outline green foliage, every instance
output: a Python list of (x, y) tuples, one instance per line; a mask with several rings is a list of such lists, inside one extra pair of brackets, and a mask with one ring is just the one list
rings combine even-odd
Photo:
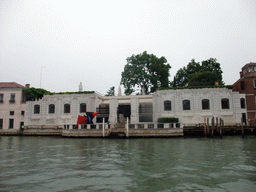
[(162, 118), (158, 118), (158, 123), (168, 123), (179, 122), (179, 118), (171, 117), (160, 117)]
[(219, 80), (217, 76), (213, 72), (207, 71), (203, 71), (205, 72), (200, 72), (192, 74), (188, 76), (188, 82), (189, 86), (214, 86), (216, 81), (218, 81)]
[(146, 51), (141, 54), (136, 55), (132, 55), (132, 56), (127, 58), (127, 63), (124, 68), (124, 70), (122, 73), (121, 84), (123, 84), (125, 88), (125, 94), (128, 95), (135, 91), (135, 87), (137, 86), (141, 88), (141, 92), (144, 88), (146, 94), (150, 92), (154, 92), (156, 89), (161, 88), (168, 88), (169, 84), (169, 79), (168, 81), (169, 74), (169, 70), (171, 67), (168, 63), (167, 65), (167, 60), (163, 57), (159, 58), (152, 54), (147, 54), (147, 52)]
[(94, 93), (94, 91), (90, 91), (76, 92), (59, 92), (57, 93), (48, 91), (44, 89), (31, 87), (32, 88), (28, 88), (24, 90), (24, 91), (26, 95), (26, 100), (29, 101), (34, 101), (40, 99), (45, 95), (49, 95), (66, 94), (89, 94)]
[(105, 96), (115, 96), (115, 87), (113, 86), (111, 87), (110, 88)]
[(28, 98), (25, 100), (30, 101), (34, 101), (42, 98), (44, 94), (50, 94), (50, 92), (44, 89), (31, 87), (32, 88), (29, 88), (25, 89), (26, 98)]
[(178, 70), (175, 76), (175, 83), (177, 87), (198, 86), (213, 86), (217, 80), (218, 81), (220, 86), (224, 84), (222, 80), (222, 71), (220, 65), (215, 58), (211, 58), (209, 59), (204, 61), (203, 60), (201, 65), (193, 59), (191, 61), (187, 66), (182, 68)]

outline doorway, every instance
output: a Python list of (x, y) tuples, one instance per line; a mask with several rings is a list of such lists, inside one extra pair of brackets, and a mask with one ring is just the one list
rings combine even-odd
[[(129, 105), (119, 105), (117, 111), (117, 118), (118, 122), (122, 122), (128, 117), (130, 120), (131, 112), (131, 106)], [(123, 118), (125, 119), (122, 119)]]

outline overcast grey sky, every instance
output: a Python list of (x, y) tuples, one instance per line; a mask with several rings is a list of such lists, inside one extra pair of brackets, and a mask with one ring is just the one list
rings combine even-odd
[(33, 87), (40, 87), (40, 73), (42, 69), (42, 77), (41, 84), (42, 88), (55, 92), (66, 91), (78, 91), (79, 82), (83, 83), (83, 90), (93, 90), (105, 94), (112, 85), (118, 88), (127, 57), (147, 51), (150, 55), (152, 53), (159, 57), (164, 56), (172, 67), (170, 71), (172, 81), (177, 70), (186, 65), (194, 58), (198, 63), (211, 57), (216, 58), (221, 65), (225, 84), (233, 84), (238, 78), (242, 66), (250, 62), (256, 62), (256, 0), (250, 0), (133, 0), (93, 0), (89, 1), (85, 0), (0, 0), (0, 82), (16, 82), (24, 85), (28, 82)]

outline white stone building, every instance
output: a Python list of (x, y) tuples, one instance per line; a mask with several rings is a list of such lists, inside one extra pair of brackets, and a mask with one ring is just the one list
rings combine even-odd
[(0, 129), (5, 130), (9, 130), (7, 129), (14, 130), (20, 130), (24, 123), (24, 117), (25, 113), (26, 101), (25, 95), (23, 91), (25, 88), (25, 86), (23, 86), (17, 83), (13, 82), (0, 82)]
[(157, 121), (158, 117), (174, 117), (179, 118), (179, 120), (184, 126), (189, 125), (193, 126), (200, 123), (204, 123), (204, 117), (208, 118), (217, 117), (221, 117), (224, 121), (225, 125), (235, 125), (242, 122), (241, 121), (242, 114), (246, 115), (245, 94), (239, 94), (238, 92), (234, 92), (230, 89), (224, 88), (205, 88), (201, 89), (189, 89), (167, 90), (157, 91), (154, 95), (153, 104), (154, 112), (154, 116), (153, 121)]
[(114, 96), (108, 97), (96, 93), (86, 94), (45, 95), (41, 100), (35, 101), (28, 101), (26, 105), (25, 126), (28, 127), (63, 127), (67, 124), (76, 124), (78, 115), (83, 115), (87, 112), (99, 112), (96, 119), (94, 119), (94, 123), (100, 123), (104, 117), (110, 124), (114, 124), (118, 122), (124, 122), (128, 116), (130, 124), (142, 123), (146, 122), (157, 123), (158, 117), (174, 117), (179, 118), (179, 122), (184, 125), (193, 126), (204, 122), (204, 117), (223, 117), (225, 125), (235, 125), (241, 122), (242, 114), (246, 114), (245, 95), (238, 93), (226, 88), (205, 88), (203, 89), (191, 89), (169, 90), (164, 90), (158, 91), (151, 95)]
[(42, 99), (34, 101), (27, 101), (26, 105), (25, 126), (44, 127), (50, 127), (61, 126), (65, 124), (76, 124), (78, 115), (84, 115), (85, 112), (92, 111), (96, 111), (96, 107), (98, 106), (101, 101), (98, 98), (99, 94), (98, 96), (95, 92), (91, 94), (73, 94), (45, 95)]

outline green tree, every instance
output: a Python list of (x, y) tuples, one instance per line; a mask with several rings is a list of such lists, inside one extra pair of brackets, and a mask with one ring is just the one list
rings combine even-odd
[(197, 73), (201, 71), (201, 68), (200, 63), (196, 62), (195, 63), (195, 59), (192, 59), (190, 63), (185, 67), (179, 69), (176, 74), (174, 78), (175, 78), (177, 88), (178, 87), (184, 87), (188, 86), (188, 76), (192, 74)]
[[(188, 81), (187, 78), (187, 74), (186, 67), (182, 67), (184, 68), (180, 68), (177, 72), (175, 76), (174, 75), (175, 83), (176, 87), (183, 87), (187, 86)], [(171, 84), (174, 85), (174, 83)]]
[(223, 71), (221, 70), (220, 63), (218, 63), (216, 58), (210, 58), (210, 59), (203, 61), (202, 62), (202, 67), (201, 65), (202, 71), (201, 69), (202, 73), (204, 71), (212, 72), (214, 77), (215, 81), (218, 81), (219, 83), (219, 85), (224, 85), (224, 83), (222, 79), (222, 75)]
[(32, 88), (29, 88), (25, 89), (26, 99), (28, 101), (34, 101), (42, 98), (44, 96), (42, 95), (49, 94), (50, 94), (50, 92), (44, 89), (31, 87)]
[(203, 60), (201, 66), (199, 62), (195, 62), (195, 59), (192, 59), (190, 63), (185, 67), (182, 68), (178, 70), (174, 78), (175, 78), (175, 83), (177, 87), (196, 86), (213, 86), (217, 80), (221, 86), (222, 85), (224, 84), (222, 80), (222, 71), (220, 65), (217, 61), (217, 59), (211, 58), (209, 59), (204, 61)]
[(152, 54), (147, 54), (147, 52), (146, 51), (141, 54), (136, 55), (132, 55), (132, 56), (127, 58), (127, 63), (124, 68), (124, 70), (121, 75), (122, 76), (121, 80), (121, 84), (123, 84), (125, 89), (125, 94), (128, 95), (135, 91), (134, 87), (138, 86), (141, 90), (141, 92), (144, 88), (145, 93), (148, 94), (149, 92), (153, 92), (157, 90), (155, 89), (162, 88), (168, 88), (169, 84), (169, 79), (168, 81), (169, 74), (169, 70), (171, 67), (167, 62), (166, 58), (164, 57), (159, 58)]
[(208, 71), (204, 71), (202, 72), (196, 73), (189, 75), (188, 81), (188, 85), (191, 86), (214, 86), (216, 81), (218, 81), (218, 79), (216, 75), (212, 72)]
[(115, 96), (115, 87), (113, 85), (112, 88), (111, 86), (109, 90), (108, 90), (106, 95), (104, 96)]

